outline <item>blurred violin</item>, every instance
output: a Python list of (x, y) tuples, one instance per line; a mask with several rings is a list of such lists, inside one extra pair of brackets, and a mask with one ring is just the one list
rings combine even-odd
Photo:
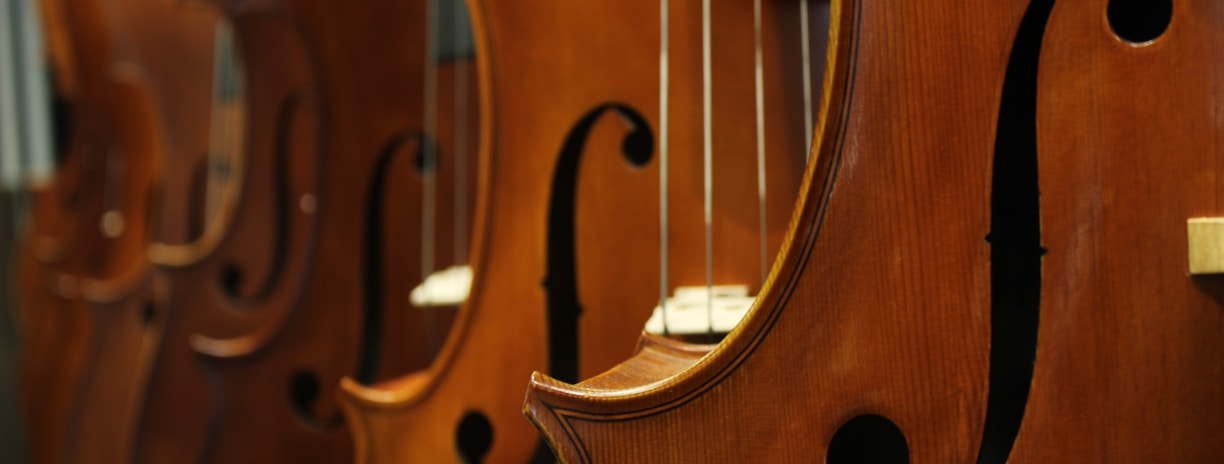
[[(71, 106), (72, 126), (57, 179), (36, 196), (28, 265), (36, 267), (23, 280), (29, 335), (24, 363), (32, 457), (37, 460), (83, 461), (87, 455), (122, 460), (124, 436), (132, 429), (129, 425), (114, 426), (131, 418), (140, 400), (128, 383), (139, 377), (140, 362), (114, 350), (116, 344), (141, 343), (141, 318), (147, 304), (143, 296), (152, 268), (144, 253), (149, 237), (152, 188), (157, 176), (152, 101), (137, 71), (115, 62), (115, 38), (101, 5), (94, 2), (70, 8), (47, 1), (48, 23), (57, 34), (66, 31), (72, 45), (52, 47), (60, 68), (77, 74), (59, 81)], [(125, 328), (135, 326), (138, 334), (134, 339), (111, 339)]]
[[(401, 53), (422, 53), (424, 36), (404, 28), (404, 20), (422, 17), (411, 3), (391, 9), (361, 3), (340, 9), (316, 1), (244, 2), (223, 6), (223, 23), (234, 25), (232, 35), (218, 31), (218, 41), (228, 41), (231, 88), (223, 107), (227, 169), (183, 179), (196, 192), (221, 191), (215, 203), (209, 196), (185, 206), (219, 205), (178, 222), (175, 231), (193, 241), (155, 244), (150, 253), (168, 274), (171, 312), (141, 429), (140, 458), (150, 461), (284, 461), (352, 459), (351, 436), (337, 410), (334, 391), (342, 375), (370, 382), (422, 368), (429, 362), (448, 326), (447, 312), (410, 306), (408, 287), (395, 281), (419, 282), (437, 266), (464, 260), (454, 249), (465, 251), (471, 165), (464, 166), (453, 153), (470, 149), (472, 103), (436, 105), (430, 118), (425, 99), (457, 92), (443, 76), (458, 70), (438, 65), (435, 90), (420, 85), (431, 56), (403, 60)], [(201, 399), (186, 406), (181, 398)]]
[[(235, 460), (231, 446), (249, 445), (241, 437), (260, 438), (266, 445), (250, 448), (243, 461), (274, 455), (295, 444), (266, 439), (267, 434), (306, 429), (289, 410), (284, 415), (268, 410), (274, 403), (254, 407), (246, 399), (275, 392), (277, 399), (287, 396), (288, 382), (272, 384), (272, 371), (288, 367), (253, 355), (277, 338), (300, 302), (317, 237), (315, 205), (320, 188), (320, 154), (314, 75), (302, 37), (288, 11), (278, 2), (242, 2), (234, 3), (173, 3), (147, 7), (128, 19), (136, 24), (161, 21), (151, 35), (173, 35), (176, 29), (196, 31), (209, 39), (209, 60), (195, 64), (211, 71), (190, 74), (211, 79), (169, 83), (184, 94), (192, 84), (209, 99), (179, 96), (180, 122), (208, 131), (183, 133), (174, 155), (182, 159), (166, 175), (158, 240), (149, 246), (149, 256), (165, 279), (167, 311), (156, 316), (164, 330), (147, 380), (146, 401), (135, 438), (136, 460), (152, 462)], [(170, 77), (186, 69), (173, 66), (173, 49), (163, 48), (152, 38), (133, 44), (159, 75)], [(255, 365), (267, 375), (257, 383), (232, 378), (229, 369), (238, 364)], [(262, 417), (283, 425), (276, 427), (258, 421)], [(241, 413), (260, 410), (256, 416)]]

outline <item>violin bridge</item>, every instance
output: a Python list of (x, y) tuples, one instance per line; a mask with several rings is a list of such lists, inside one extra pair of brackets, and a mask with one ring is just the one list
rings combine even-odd
[(677, 287), (673, 294), (666, 302), (666, 321), (662, 305), (656, 306), (645, 327), (646, 331), (653, 334), (698, 335), (710, 333), (721, 334), (729, 333), (745, 316), (755, 300), (755, 296), (749, 296), (747, 285), (719, 285), (710, 287), (703, 286)]
[(1190, 275), (1215, 274), (1224, 273), (1224, 217), (1207, 217), (1205, 218), (1192, 218), (1187, 220), (1187, 234), (1188, 242), (1187, 246)]
[(465, 302), (469, 295), (472, 284), (472, 271), (470, 266), (460, 265), (433, 272), (411, 291), (410, 300), (413, 305), (419, 307), (456, 307)]

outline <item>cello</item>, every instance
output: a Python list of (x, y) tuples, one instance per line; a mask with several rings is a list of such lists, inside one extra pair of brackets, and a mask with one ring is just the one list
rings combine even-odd
[[(678, 285), (709, 285), (710, 280), (759, 286), (762, 266), (756, 253), (732, 254), (712, 265), (714, 279), (708, 277), (705, 246), (693, 237), (705, 234), (701, 123), (696, 117), (665, 127), (656, 113), (660, 92), (643, 70), (655, 70), (657, 55), (623, 53), (658, 46), (658, 37), (619, 27), (610, 18), (633, 20), (643, 14), (641, 5), (609, 4), (472, 2), (481, 79), (482, 115), (481, 187), (472, 256), (473, 288), (439, 356), (427, 371), (368, 386), (345, 380), (343, 402), (355, 436), (358, 462), (543, 462), (553, 458), (518, 412), (521, 390), (516, 381), (534, 367), (574, 380), (590, 376), (630, 353), (654, 303)], [(803, 143), (802, 101), (770, 115), (768, 137), (718, 134), (714, 149), (718, 194), (713, 221), (720, 232), (716, 248), (778, 246), (790, 196), (796, 185)], [(728, 81), (738, 83), (737, 90), (715, 100), (719, 129), (754, 121), (752, 68)], [(781, 192), (767, 201), (767, 233), (761, 234), (757, 179), (742, 173), (757, 171), (756, 160), (741, 153), (756, 153), (758, 139), (769, 145), (771, 190)], [(677, 164), (662, 177), (674, 196), (664, 202), (676, 213), (660, 221), (661, 166), (659, 156), (663, 127), (670, 131)], [(661, 292), (659, 275), (639, 268), (660, 265), (663, 241), (671, 238), (669, 282)], [(692, 88), (667, 88), (681, 106), (702, 100)], [(769, 74), (787, 77), (788, 90), (802, 92), (798, 74)], [(560, 51), (556, 59), (537, 60), (543, 51)], [(521, 72), (522, 63), (534, 63), (532, 73)], [(751, 198), (735, 203), (727, 198)]]

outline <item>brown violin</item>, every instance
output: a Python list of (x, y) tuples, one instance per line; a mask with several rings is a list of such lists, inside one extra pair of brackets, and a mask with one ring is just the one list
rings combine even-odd
[[(669, 342), (646, 338), (637, 354), (607, 372), (576, 385), (535, 374), (524, 409), (564, 462), (791, 462), (823, 459), (832, 462), (965, 462), (981, 453), (983, 424), (999, 412), (990, 404), (992, 252), (1004, 239), (992, 218), (992, 187), (995, 135), (1013, 42), (1025, 14), (1026, 2), (886, 4), (849, 0), (831, 3), (827, 68), (812, 153), (786, 242), (749, 315), (716, 347), (702, 357)], [(718, 11), (703, 1), (702, 11), (712, 18)]]
[(1216, 184), (1209, 148), (1218, 132), (1212, 123), (1216, 84), (1204, 49), (1219, 39), (1204, 2), (1040, 1), (984, 5), (957, 2), (911, 5), (834, 1), (826, 106), (790, 238), (759, 302), (742, 325), (707, 356), (684, 355), (679, 346), (647, 341), (635, 357), (587, 383), (572, 386), (537, 374), (528, 393), (526, 409), (565, 462), (719, 461), (938, 462), (1151, 461), (1212, 462), (1224, 453), (1212, 433), (1221, 426), (1224, 384), (1215, 344), (1221, 329), (1218, 240)]
[(1216, 343), (1224, 334), (1224, 286), (1217, 257), (1206, 251), (1217, 247), (1221, 237), (1212, 229), (1224, 212), (1220, 199), (1218, 108), (1224, 96), (1211, 49), (1224, 42), (1224, 33), (1217, 5), (1199, 1), (1158, 1), (1146, 2), (1057, 0), (1038, 3), (1044, 25), (1035, 75), (1035, 159), (1028, 168), (1041, 197), (1031, 200), (1029, 214), (1040, 221), (1041, 266), (1030, 274), (1026, 300), (1032, 313), (1026, 354), (1032, 370), (1020, 372), (1020, 382), (1030, 385), (1010, 458), (1014, 462), (1152, 462), (1213, 462), (1224, 458), (1224, 446), (1214, 432), (1224, 427), (1224, 358)]
[[(35, 226), (28, 242), (32, 256), (26, 263), (41, 263), (42, 269), (34, 269), (23, 279), (29, 338), (24, 366), (32, 457), (37, 460), (122, 459), (122, 444), (139, 397), (129, 383), (139, 377), (140, 359), (127, 357), (121, 345), (144, 342), (142, 318), (148, 303), (143, 295), (153, 269), (144, 252), (149, 240), (152, 187), (158, 175), (153, 127), (154, 121), (151, 96), (138, 71), (115, 62), (115, 38), (101, 5), (92, 2), (75, 8), (48, 7), (50, 28), (68, 31), (72, 47), (53, 47), (57, 54), (70, 50), (71, 58), (57, 58), (74, 64), (60, 67), (78, 73), (74, 78), (59, 81), (65, 90), (76, 84), (70, 96), (72, 129), (60, 172), (65, 174), (49, 186), (34, 208)], [(47, 233), (43, 226), (67, 222), (67, 235)], [(132, 338), (112, 338), (130, 328), (136, 332)]]
[[(242, 411), (267, 410), (247, 403), (245, 399), (274, 389), (280, 398), (287, 395), (288, 383), (273, 383), (275, 369), (291, 367), (254, 356), (279, 337), (299, 304), (317, 238), (316, 200), (320, 190), (320, 154), (314, 76), (302, 35), (281, 3), (255, 1), (220, 4), (165, 5), (160, 14), (196, 24), (213, 38), (212, 97), (203, 107), (184, 99), (196, 111), (182, 117), (207, 122), (204, 144), (195, 151), (177, 154), (185, 158), (166, 177), (164, 188), (165, 209), (178, 211), (164, 216), (158, 241), (150, 246), (148, 254), (166, 280), (166, 312), (160, 314), (163, 333), (147, 382), (145, 407), (140, 415), (135, 440), (135, 460), (151, 462), (238, 460), (230, 446), (243, 443), (236, 437), (260, 438), (269, 445), (249, 448), (245, 461), (283, 455), (285, 443), (265, 438), (279, 429), (260, 422), (259, 417), (286, 423), (285, 415), (270, 412), (246, 416), (239, 426), (231, 426)], [(252, 363), (266, 374), (258, 384), (231, 377), (233, 366)], [(164, 66), (167, 50), (145, 41), (144, 55), (166, 73), (179, 72)], [(318, 450), (298, 448), (308, 454)]]
[[(802, 95), (801, 74), (771, 73), (768, 97), (753, 98), (753, 69), (737, 74), (720, 65), (715, 75), (725, 78), (727, 92), (711, 99), (713, 141), (703, 140), (700, 117), (661, 122), (657, 65), (659, 37), (625, 26), (658, 9), (628, 4), (472, 2), (480, 70), (483, 121), (482, 180), (472, 257), (473, 288), (438, 359), (424, 372), (367, 387), (351, 381), (344, 382), (344, 404), (355, 434), (358, 462), (545, 462), (553, 457), (520, 415), (521, 383), (527, 370), (542, 369), (571, 380), (589, 377), (627, 356), (660, 297), (678, 287), (730, 283), (758, 289), (764, 272), (760, 257), (778, 246), (804, 157), (803, 99), (796, 99), (758, 114), (767, 120), (764, 131), (743, 137), (723, 130), (756, 121), (756, 105), (787, 93)], [(701, 106), (702, 95), (696, 88), (667, 87), (668, 98), (679, 107)], [(675, 72), (700, 73), (700, 63), (685, 62)], [(761, 199), (759, 177), (768, 179), (770, 197)], [(664, 139), (674, 164), (663, 164)], [(770, 69), (782, 63), (771, 55), (763, 60)], [(703, 241), (708, 225), (716, 231), (714, 241)], [(735, 253), (719, 253), (712, 262), (706, 247)], [(669, 282), (660, 286), (663, 262)], [(709, 161), (702, 156), (705, 146), (713, 147)], [(753, 59), (752, 48), (735, 50)], [(545, 52), (558, 55), (546, 60), (536, 58)], [(708, 182), (719, 187), (707, 195)]]
[[(320, 2), (238, 2), (221, 10), (225, 21), (232, 24), (237, 91), (228, 146), (236, 148), (217, 208), (199, 228), (179, 221), (176, 231), (203, 231), (193, 243), (156, 245), (151, 251), (168, 275), (171, 309), (167, 332), (142, 425), (140, 458), (153, 462), (192, 460), (223, 462), (326, 460), (339, 461), (352, 458), (351, 438), (334, 400), (339, 378), (350, 375), (366, 383), (423, 368), (435, 353), (448, 324), (447, 310), (413, 307), (404, 282), (418, 282), (435, 267), (463, 259), (449, 251), (467, 246), (462, 224), (471, 198), (451, 185), (472, 186), (471, 165), (453, 164), (452, 147), (470, 142), (476, 131), (463, 129), (476, 114), (467, 102), (460, 112), (452, 105), (438, 105), (430, 127), (424, 119), (422, 87), (405, 83), (420, 83), (427, 56), (405, 60), (401, 54), (426, 50), (404, 20), (421, 16), (412, 4), (337, 6)], [(439, 66), (436, 93), (454, 95), (446, 76), (455, 69)], [(206, 174), (193, 185), (208, 185), (217, 175)], [(432, 201), (433, 215), (421, 213)], [(185, 407), (182, 398), (200, 398)]]

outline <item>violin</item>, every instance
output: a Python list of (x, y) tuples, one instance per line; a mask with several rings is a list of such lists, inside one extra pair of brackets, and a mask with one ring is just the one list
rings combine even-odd
[[(56, 138), (57, 169), (53, 177), (30, 187), (29, 196), (30, 221), (19, 234), (16, 264), (15, 296), (21, 333), (18, 364), (21, 413), (30, 456), (35, 459), (58, 450), (59, 435), (65, 429), (68, 414), (66, 407), (74, 386), (71, 381), (78, 368), (78, 361), (65, 358), (66, 354), (80, 352), (81, 333), (87, 330), (80, 317), (68, 317), (70, 299), (56, 291), (56, 270), (68, 269), (72, 264), (69, 259), (80, 248), (87, 215), (78, 202), (83, 183), (80, 179), (82, 157), (79, 144), (65, 146), (62, 126)], [(45, 8), (54, 2), (42, 2), (48, 40), (48, 65), (58, 71), (53, 87), (58, 101), (77, 99), (81, 91), (75, 75), (75, 58), (66, 35), (65, 17), (53, 8)]]
[[(476, 185), (474, 160), (479, 112), (475, 91), (475, 73), (469, 56), (456, 48), (444, 49), (439, 42), (456, 40), (440, 33), (444, 26), (464, 28), (464, 17), (444, 22), (438, 6), (423, 2), (396, 2), (351, 8), (318, 1), (295, 1), (302, 27), (319, 43), (316, 55), (326, 83), (322, 91), (329, 110), (329, 190), (321, 205), (328, 218), (319, 250), (329, 267), (314, 274), (308, 305), (323, 308), (347, 307), (360, 323), (353, 338), (357, 365), (344, 374), (367, 384), (426, 368), (437, 353), (454, 317), (454, 308), (413, 303), (410, 290), (436, 272), (465, 264), (474, 196), (469, 191)], [(320, 402), (333, 402), (336, 382), (326, 381)]]
[[(114, 63), (114, 36), (108, 31), (100, 5), (92, 3), (71, 9), (47, 8), (51, 14), (50, 24), (72, 31), (72, 65), (63, 67), (80, 73), (72, 81), (78, 86), (71, 96), (73, 127), (61, 172), (70, 173), (56, 180), (35, 205), (36, 222), (26, 264), (34, 267), (24, 282), (28, 297), (23, 299), (30, 331), (25, 368), (31, 450), (34, 459), (79, 461), (88, 456), (123, 457), (119, 445), (131, 427), (114, 425), (129, 419), (140, 403), (129, 382), (139, 378), (140, 362), (125, 355), (131, 344), (143, 342), (141, 317), (147, 305), (144, 293), (152, 269), (143, 252), (149, 240), (151, 189), (157, 178), (150, 97), (137, 72)], [(46, 234), (39, 225), (61, 223), (69, 222), (67, 235)], [(130, 339), (122, 336), (132, 326), (137, 334)]]
[[(1212, 228), (1220, 216), (1216, 111), (1222, 97), (1210, 50), (1224, 39), (1213, 4), (1197, 2), (1034, 1), (1040, 32), (1040, 55), (1031, 55), (1034, 104), (1029, 108), (1037, 151), (1028, 153), (1027, 183), (1041, 195), (1029, 197), (1029, 222), (1040, 221), (1041, 263), (1031, 261), (1023, 300), (1028, 304), (1022, 353), (1030, 368), (1012, 375), (1031, 387), (1023, 401), (1023, 415), (1011, 426), (1015, 439), (1010, 454), (1012, 462), (1073, 461), (1149, 461), (1212, 462), (1224, 458), (1224, 447), (1212, 432), (1224, 425), (1224, 360), (1215, 343), (1224, 332), (1224, 282), (1219, 274), (1219, 261), (1206, 252), (1220, 242)], [(1029, 242), (1035, 244), (1036, 226), (1030, 225)]]
[[(157, 315), (163, 332), (148, 374), (145, 401), (134, 440), (135, 460), (152, 462), (257, 460), (271, 455), (276, 460), (290, 460), (284, 449), (305, 442), (267, 440), (266, 436), (314, 436), (309, 424), (302, 424), (287, 406), (290, 386), (282, 370), (303, 368), (294, 361), (267, 357), (267, 346), (287, 342), (281, 328), (295, 322), (317, 240), (321, 158), (315, 76), (303, 37), (283, 3), (254, 1), (222, 4), (164, 5), (162, 17), (193, 24), (212, 38), (211, 59), (212, 101), (183, 102), (184, 119), (207, 123), (206, 137), (189, 139), (204, 144), (185, 154), (164, 185), (165, 208), (182, 210), (164, 218), (158, 239), (147, 251), (166, 284), (166, 311)], [(180, 71), (157, 44), (144, 42), (146, 58), (166, 76)], [(242, 366), (253, 366), (263, 374), (257, 381), (241, 377)], [(314, 447), (297, 446), (298, 456), (321, 456)], [(285, 408), (258, 414), (243, 414), (279, 404)], [(321, 350), (332, 342), (322, 337), (315, 342)], [(321, 362), (303, 350), (305, 362)], [(339, 327), (333, 320), (322, 318), (318, 322)], [(244, 447), (245, 455), (235, 455), (235, 447)], [(194, 92), (209, 94), (207, 86)], [(282, 403), (266, 400), (271, 395)]]
[(850, 0), (831, 2), (828, 57), (813, 147), (786, 240), (763, 288), (746, 318), (706, 355), (694, 355), (675, 343), (646, 338), (637, 353), (611, 370), (577, 384), (534, 373), (523, 408), (563, 462), (781, 462), (818, 459), (840, 462), (965, 462), (982, 455), (985, 425), (1001, 412), (989, 399), (999, 385), (991, 384), (992, 302), (1006, 308), (1008, 302), (991, 300), (1007, 294), (992, 277), (992, 254), (1013, 246), (1021, 256), (1040, 256), (1038, 247), (1010, 241), (999, 220), (1017, 214), (991, 200), (1007, 194), (991, 181), (1008, 144), (995, 145), (1005, 106), (1000, 97), (1017, 78), (1009, 72), (1009, 57), (1015, 47), (1028, 2), (882, 4)]
[[(507, 5), (472, 1), (482, 102), (482, 180), (472, 254), (473, 287), (440, 354), (427, 371), (368, 386), (346, 379), (342, 400), (355, 436), (358, 462), (548, 462), (553, 456), (520, 414), (521, 379), (533, 368), (576, 381), (598, 373), (629, 354), (655, 303), (677, 286), (735, 283), (758, 289), (764, 272), (757, 250), (778, 247), (803, 160), (802, 99), (761, 114), (770, 120), (765, 134), (726, 135), (722, 128), (755, 123), (752, 69), (733, 77), (720, 65), (717, 76), (726, 76), (728, 95), (713, 99), (715, 141), (703, 143), (700, 117), (665, 124), (659, 115), (660, 87), (654, 86), (660, 37), (617, 26), (658, 10), (631, 4), (578, 4), (562, 2)], [(802, 94), (801, 74), (772, 73), (771, 100), (784, 89)], [(770, 197), (758, 198), (758, 169), (758, 141), (766, 146)], [(701, 105), (701, 92), (677, 86), (666, 91), (678, 107)], [(711, 152), (716, 179), (705, 177), (703, 146), (718, 146)], [(719, 250), (749, 248), (753, 253), (724, 253), (712, 265), (705, 244)], [(675, 156), (673, 165), (661, 162), (665, 139)], [(669, 283), (660, 286), (661, 262), (668, 262)], [(708, 226), (718, 231), (716, 242), (702, 242)], [(718, 184), (717, 196), (704, 193), (706, 182)], [(700, 63), (685, 62), (688, 72), (700, 73)], [(704, 218), (703, 207), (712, 197), (711, 219)], [(521, 72), (522, 63), (533, 63), (532, 73)], [(547, 60), (536, 58), (543, 52), (558, 54)], [(770, 55), (769, 69), (782, 64)], [(736, 50), (752, 59), (753, 49)]]
[[(320, 1), (242, 2), (222, 9), (223, 21), (233, 24), (234, 64), (237, 79), (230, 133), (233, 161), (217, 208), (201, 227), (177, 226), (180, 231), (203, 230), (194, 243), (157, 243), (150, 251), (169, 277), (171, 314), (142, 425), (139, 457), (149, 461), (255, 461), (348, 460), (353, 454), (351, 436), (337, 409), (334, 391), (342, 375), (371, 382), (423, 368), (438, 350), (429, 334), (442, 338), (448, 326), (447, 311), (414, 307), (399, 280), (418, 282), (435, 267), (464, 259), (450, 250), (466, 248), (464, 225), (473, 166), (457, 163), (455, 154), (476, 132), (462, 128), (478, 115), (470, 105), (438, 105), (431, 122), (424, 119), (422, 87), (405, 83), (420, 83), (427, 56), (407, 60), (400, 54), (426, 51), (413, 28), (404, 29), (404, 20), (421, 17), (414, 5), (338, 7)], [(447, 75), (458, 71), (454, 65), (437, 67), (437, 94), (455, 95)], [(203, 399), (184, 408), (183, 397)], [(421, 212), (432, 202), (432, 218)]]
[[(648, 342), (631, 360), (584, 384), (570, 385), (536, 374), (527, 398), (526, 410), (566, 462), (641, 461), (666, 453), (670, 461), (826, 459), (830, 462), (1015, 462), (1151, 460), (1210, 462), (1224, 454), (1211, 432), (1221, 424), (1219, 359), (1212, 347), (1220, 329), (1218, 204), (1203, 191), (1216, 191), (1209, 148), (1214, 135), (1212, 62), (1198, 59), (1215, 39), (1202, 3), (1037, 1), (1008, 4), (877, 8), (864, 2), (836, 2), (825, 91), (830, 103), (820, 120), (815, 163), (809, 167), (790, 241), (758, 304), (742, 325), (707, 356), (680, 356), (675, 345)], [(976, 46), (939, 49), (930, 45), (948, 36), (973, 40)], [(906, 107), (927, 109), (925, 117), (903, 119)], [(921, 31), (901, 29), (899, 21), (925, 24)], [(950, 21), (950, 10), (976, 21)], [(766, 386), (752, 379), (777, 379)]]

